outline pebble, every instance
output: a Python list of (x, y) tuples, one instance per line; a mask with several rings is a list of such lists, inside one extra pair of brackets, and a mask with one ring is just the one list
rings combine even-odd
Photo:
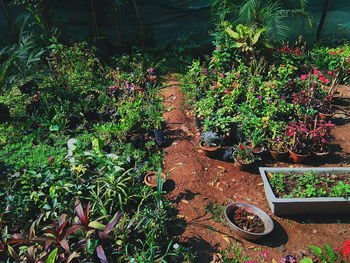
[(317, 230), (315, 230), (311, 231), (315, 234), (317, 233)]

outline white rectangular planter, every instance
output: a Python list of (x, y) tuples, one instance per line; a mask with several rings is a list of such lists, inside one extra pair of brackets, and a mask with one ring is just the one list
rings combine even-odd
[(268, 180), (267, 173), (278, 173), (282, 172), (287, 173), (293, 172), (298, 173), (310, 171), (310, 170), (321, 173), (350, 173), (350, 167), (321, 167), (285, 168), (280, 168), (276, 167), (272, 168), (268, 167), (260, 167), (259, 169), (264, 184), (265, 194), (272, 212), (277, 216), (288, 215), (322, 214), (350, 214), (350, 200), (340, 197), (331, 197), (309, 198), (277, 198), (273, 192), (272, 188)]

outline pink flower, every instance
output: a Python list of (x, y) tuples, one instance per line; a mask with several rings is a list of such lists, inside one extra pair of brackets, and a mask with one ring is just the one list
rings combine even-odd
[(270, 104), (273, 102), (270, 100), (267, 102)]
[(263, 256), (266, 260), (269, 256), (269, 253), (268, 255), (267, 251), (263, 251)]
[(51, 155), (48, 159), (49, 162), (52, 162), (54, 160), (52, 156)]
[(302, 75), (300, 76), (301, 80), (306, 80), (308, 77), (308, 75)]
[(315, 69), (314, 72), (314, 74), (320, 74), (321, 72)]
[(350, 58), (349, 58), (345, 60), (347, 61), (346, 62), (350, 63), (348, 62), (350, 62)]
[(331, 71), (326, 72), (330, 75), (332, 75), (334, 73)]
[(254, 261), (250, 260), (249, 260), (244, 263), (254, 263)]
[(337, 53), (335, 52), (331, 51), (333, 52), (329, 52), (329, 54), (333, 55)]

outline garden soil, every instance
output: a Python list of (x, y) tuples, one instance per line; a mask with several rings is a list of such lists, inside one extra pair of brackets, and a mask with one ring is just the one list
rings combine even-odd
[[(299, 258), (304, 255), (311, 255), (307, 245), (316, 245), (320, 246), (327, 244), (335, 248), (345, 241), (350, 238), (350, 216), (302, 216), (285, 218), (274, 216), (271, 212), (264, 194), (262, 181), (257, 171), (250, 173), (241, 171), (231, 162), (225, 162), (204, 156), (199, 147), (199, 133), (196, 127), (194, 116), (185, 104), (185, 99), (181, 89), (177, 74), (170, 74), (165, 77), (162, 92), (165, 109), (164, 117), (167, 124), (168, 145), (164, 148), (165, 154), (164, 171), (170, 174), (168, 184), (173, 186), (167, 197), (173, 202), (176, 209), (178, 219), (185, 222), (184, 227), (174, 226), (173, 231), (178, 235), (180, 242), (188, 242), (190, 248), (198, 254), (197, 262), (203, 263), (210, 262), (215, 258), (220, 262), (216, 253), (238, 243), (242, 245), (243, 253), (255, 259), (265, 258), (266, 262), (271, 262), (275, 259), (279, 262), (281, 257), (287, 255), (294, 255)], [(206, 208), (212, 201), (221, 206), (234, 202), (242, 202), (254, 205), (264, 210), (273, 218), (275, 225), (274, 231), (266, 238), (256, 241), (248, 241), (234, 234), (227, 225), (221, 213), (208, 213)], [(350, 87), (340, 86), (336, 101), (336, 114), (334, 118), (337, 125), (334, 131), (335, 140), (331, 148), (333, 154), (325, 164), (312, 163), (316, 166), (350, 166), (350, 127), (349, 118), (350, 110)], [(270, 162), (265, 166), (291, 166), (291, 163), (276, 163)]]

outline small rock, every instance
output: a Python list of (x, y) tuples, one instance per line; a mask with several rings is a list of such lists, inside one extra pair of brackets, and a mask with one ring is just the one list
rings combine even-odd
[(204, 168), (205, 172), (206, 171), (210, 170), (208, 168)]
[(317, 230), (315, 230), (311, 231), (315, 234), (317, 233)]

